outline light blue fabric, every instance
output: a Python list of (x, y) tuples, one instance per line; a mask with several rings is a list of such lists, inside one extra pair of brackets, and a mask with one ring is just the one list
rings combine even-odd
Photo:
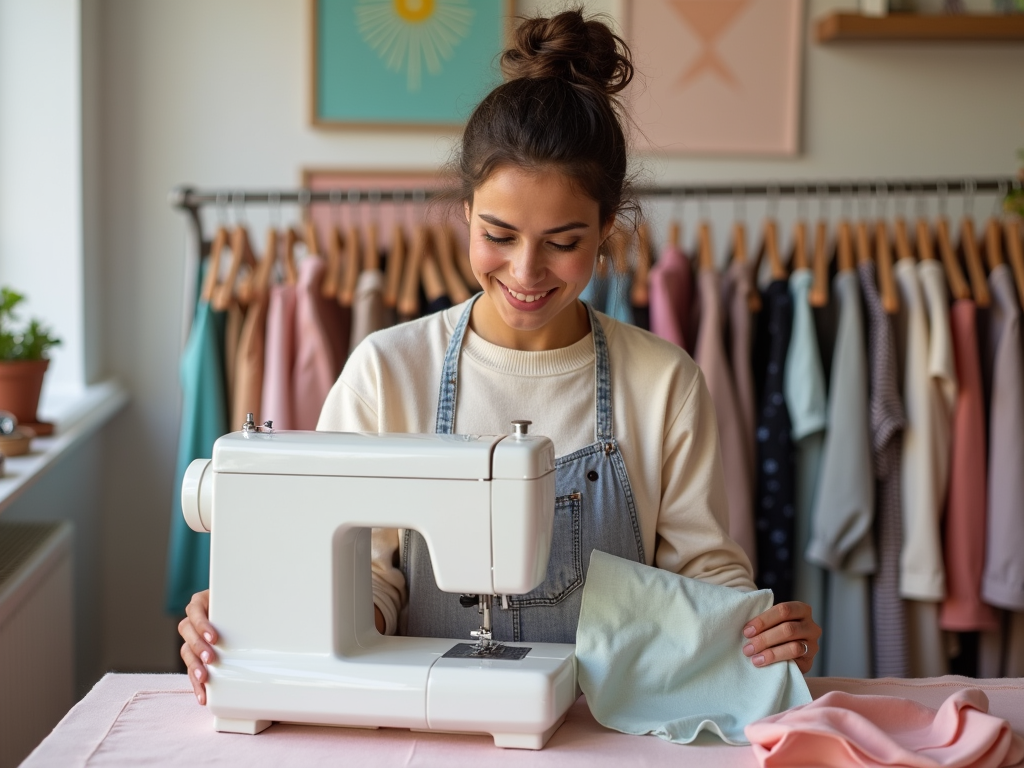
[(772, 591), (744, 592), (695, 580), (595, 550), (592, 554), (582, 602), (576, 647), (579, 681), (594, 718), (604, 726), (627, 734), (652, 734), (676, 743), (690, 743), (703, 731), (715, 734), (728, 744), (749, 745), (743, 731), (752, 722), (813, 700), (798, 666), (790, 660), (757, 669), (742, 652), (744, 624), (772, 606)]
[(607, 276), (601, 277), (595, 272), (579, 298), (589, 304), (595, 309), (623, 323), (634, 324), (634, 319), (630, 296), (632, 284), (632, 273), (619, 274), (613, 269), (609, 269)]
[(193, 594), (208, 587), (210, 535), (193, 532), (185, 522), (181, 509), (180, 490), (185, 471), (193, 459), (211, 457), (214, 441), (228, 431), (228, 421), (224, 369), (224, 347), (225, 313), (214, 311), (208, 302), (202, 301), (197, 306), (191, 330), (180, 363), (180, 378), (183, 395), (181, 422), (172, 506), (165, 603), (166, 611), (173, 616), (182, 616)]
[[(820, 472), (827, 421), (827, 402), (825, 378), (809, 298), (814, 276), (810, 269), (793, 271), (789, 280), (789, 288), (793, 301), (793, 323), (784, 371), (784, 394), (791, 421), (791, 434), (796, 450), (796, 557), (794, 563), (794, 598), (811, 606), (813, 618), (821, 625), (825, 625), (825, 571), (816, 564), (809, 562), (804, 555), (810, 542), (813, 507)], [(817, 654), (808, 676), (819, 676), (822, 672), (822, 654)]]

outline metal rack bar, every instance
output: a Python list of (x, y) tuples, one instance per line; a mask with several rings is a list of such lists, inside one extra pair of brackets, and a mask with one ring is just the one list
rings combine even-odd
[[(935, 195), (1005, 192), (1021, 185), (1021, 181), (1012, 177), (960, 177), (953, 178), (817, 180), (793, 180), (747, 184), (718, 183), (638, 187), (636, 193), (642, 197), (788, 197), (878, 194)], [(313, 203), (414, 202), (429, 200), (439, 193), (431, 190), (408, 190), (380, 188), (315, 190), (301, 188), (274, 190), (199, 190), (189, 187), (176, 187), (170, 194), (170, 202), (176, 208), (194, 210), (207, 205), (295, 204), (306, 205)]]

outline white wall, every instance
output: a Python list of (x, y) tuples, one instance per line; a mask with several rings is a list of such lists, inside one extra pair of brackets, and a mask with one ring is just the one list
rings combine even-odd
[[(86, 95), (98, 105), (99, 231), (95, 245), (101, 255), (103, 373), (118, 376), (134, 399), (108, 435), (105, 475), (104, 569), (106, 666), (123, 669), (171, 668), (175, 659), (174, 622), (162, 614), (163, 580), (179, 414), (177, 372), (180, 338), (185, 222), (166, 202), (166, 190), (178, 183), (237, 188), (296, 185), (303, 165), (382, 169), (430, 169), (446, 157), (451, 137), (440, 133), (317, 131), (306, 125), (308, 3), (304, 0), (87, 0), (84, 7), (97, 26), (98, 83)], [(1020, 99), (1024, 46), (920, 46), (886, 45), (820, 47), (809, 43), (805, 54), (803, 153), (793, 160), (672, 158), (649, 163), (650, 175), (662, 182), (740, 179), (1010, 174), (1015, 168), (1015, 149), (1024, 144), (1024, 100)], [(813, 0), (812, 17), (835, 5), (831, 0)], [(616, 0), (593, 4), (614, 11)], [(540, 3), (522, 3), (526, 11)]]
[(79, 390), (85, 382), (83, 274), (82, 246), (81, 51), (79, 0), (0, 0), (0, 247), (0, 283), (28, 296), (21, 320), (37, 316), (51, 326), (64, 344), (53, 352), (46, 387), (64, 390)]

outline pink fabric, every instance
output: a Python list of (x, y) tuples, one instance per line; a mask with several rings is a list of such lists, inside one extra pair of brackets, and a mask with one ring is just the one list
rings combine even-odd
[(295, 306), (295, 361), (292, 373), (292, 407), (293, 429), (304, 430), (315, 430), (323, 404), (340, 368), (336, 368), (334, 351), (329, 333), (324, 321), (324, 310), (321, 294), (321, 286), (326, 268), (323, 257), (308, 254), (300, 263)]
[(745, 727), (760, 766), (828, 766), (832, 768), (882, 766), (906, 766), (912, 768), (995, 768), (1013, 765), (1024, 759), (1024, 739), (1013, 733), (1006, 721), (988, 714), (989, 702), (982, 690), (966, 689), (951, 694), (937, 711), (908, 699), (883, 696), (858, 696), (834, 691), (811, 703), (764, 719)]
[(649, 277), (650, 328), (653, 333), (689, 351), (693, 351), (693, 336), (689, 333), (693, 298), (693, 275), (689, 260), (680, 249), (668, 245), (650, 270)]
[(954, 416), (950, 475), (945, 525), (944, 550), (947, 592), (940, 614), (940, 627), (952, 631), (991, 631), (1000, 628), (994, 609), (981, 601), (981, 590), (985, 559), (987, 504), (987, 470), (985, 417), (976, 320), (976, 304), (968, 298), (953, 303), (950, 319), (959, 388)]
[[(387, 729), (376, 731), (277, 724), (258, 736), (214, 733), (209, 712), (196, 704), (185, 675), (108, 675), (104, 678), (74, 707), (23, 764), (22, 768), (117, 766), (243, 765), (247, 768), (288, 765), (429, 766), (547, 766), (563, 768), (634, 765), (715, 768), (751, 768), (758, 765), (752, 748), (726, 746), (713, 738), (700, 745), (675, 745), (657, 738), (629, 736), (602, 728), (594, 721), (583, 698), (576, 702), (544, 751), (536, 752), (497, 749), (487, 737), (424, 733)], [(949, 677), (917, 680), (861, 680), (826, 678), (807, 679), (809, 689), (817, 698), (832, 690), (904, 696), (937, 708), (953, 691), (977, 687), (987, 693), (993, 714), (1007, 719), (1013, 727), (1024, 732), (1024, 680), (975, 680)]]
[(262, 399), (260, 417), (262, 421), (273, 420), (275, 429), (295, 429), (295, 423), (292, 411), (292, 374), (295, 357), (295, 317), (296, 295), (295, 286), (277, 285), (271, 289), (266, 325), (266, 342)]
[(756, 544), (754, 531), (753, 494), (753, 468), (748, 459), (747, 434), (744, 430), (743, 414), (739, 405), (733, 375), (724, 345), (720, 282), (718, 273), (713, 270), (702, 270), (698, 276), (698, 288), (702, 315), (700, 329), (695, 343), (694, 358), (701, 368), (714, 405), (727, 486), (730, 537), (741, 546), (752, 564), (756, 563)]

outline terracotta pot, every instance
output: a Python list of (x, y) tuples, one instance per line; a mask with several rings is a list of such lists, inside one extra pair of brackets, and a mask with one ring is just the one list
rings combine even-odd
[(14, 414), (19, 423), (37, 422), (36, 414), (44, 376), (49, 364), (49, 359), (29, 361), (0, 361), (0, 410), (6, 410)]

